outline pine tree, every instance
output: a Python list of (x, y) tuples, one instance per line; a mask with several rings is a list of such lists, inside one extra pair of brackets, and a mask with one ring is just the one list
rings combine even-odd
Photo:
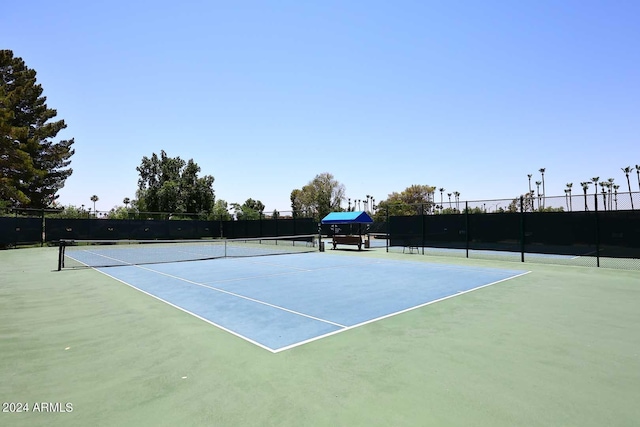
[(12, 50), (0, 50), (0, 199), (28, 207), (39, 208), (47, 207), (58, 197), (56, 193), (64, 186), (65, 180), (72, 174), (72, 169), (67, 167), (74, 152), (71, 148), (73, 139), (56, 142), (52, 140), (66, 125), (64, 120), (51, 121), (57, 114), (56, 110), (47, 107), (42, 87), (36, 83), (36, 71), (28, 68), (22, 59), (14, 56)]

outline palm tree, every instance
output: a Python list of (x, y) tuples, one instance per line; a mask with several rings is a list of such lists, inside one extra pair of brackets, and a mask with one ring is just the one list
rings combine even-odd
[(529, 189), (529, 193), (532, 193), (531, 184), (531, 182), (532, 174), (528, 174), (527, 177), (528, 175)]
[(640, 165), (635, 165), (635, 168), (637, 173), (638, 179), (638, 183), (639, 189), (640, 191)]
[(601, 191), (603, 199), (603, 205), (605, 212), (607, 209), (606, 196), (607, 192), (605, 188), (607, 183), (605, 182), (601, 182), (600, 184), (601, 188)]
[(565, 194), (565, 201), (567, 206), (567, 210), (569, 210), (569, 191), (571, 190), (567, 189), (566, 189), (564, 190)]
[(460, 211), (459, 206), (459, 199), (460, 193), (458, 191), (454, 191), (453, 193), (456, 201), (456, 208), (458, 211), (458, 212)]
[(130, 198), (126, 197), (123, 199), (123, 203), (124, 203), (126, 208), (128, 209), (128, 205), (129, 205), (131, 201), (130, 202)]
[(582, 182), (580, 183), (583, 189), (584, 194), (585, 210), (586, 211), (588, 211), (587, 196), (587, 191), (588, 187), (590, 184), (590, 182)]
[(613, 185), (614, 191), (615, 211), (616, 210), (618, 209), (617, 204), (617, 198), (618, 190), (620, 186), (618, 185)]
[(448, 194), (450, 209), (452, 208), (451, 203), (451, 197), (452, 193), (446, 193)]
[(370, 211), (369, 204), (369, 200), (371, 196), (367, 194), (366, 197), (367, 201), (366, 199), (366, 209), (364, 210)]
[(441, 194), (441, 199), (440, 208), (442, 211), (443, 207), (443, 193), (445, 190), (445, 188), (440, 188), (439, 190)]
[(633, 169), (629, 166), (621, 169), (625, 173), (628, 184), (630, 200), (631, 202), (631, 206), (632, 210), (634, 210), (633, 199), (633, 195), (631, 192), (629, 176)]
[(594, 177), (591, 179), (594, 184), (595, 184), (595, 188), (594, 193), (595, 197), (594, 199), (597, 207), (597, 203), (598, 185), (599, 177)]
[(536, 181), (535, 183), (537, 187), (537, 191), (538, 205), (538, 209), (540, 209), (541, 205), (540, 187), (540, 186), (542, 182), (540, 181)]
[(572, 197), (571, 195), (573, 183), (567, 183), (566, 186), (568, 191), (569, 201), (569, 210), (572, 211)]
[(608, 178), (606, 185), (608, 191), (609, 203), (609, 210), (612, 210), (612, 190), (614, 179), (615, 178)]
[(95, 205), (95, 204), (99, 199), (97, 195), (94, 195), (89, 199), (93, 202), (94, 206), (93, 208), (94, 212), (94, 216), (96, 212)]
[(544, 208), (545, 204), (545, 200), (546, 194), (545, 187), (544, 174), (546, 169), (544, 168), (538, 169), (542, 176), (542, 182), (543, 190), (542, 197), (543, 195), (542, 202), (543, 202), (542, 204)]

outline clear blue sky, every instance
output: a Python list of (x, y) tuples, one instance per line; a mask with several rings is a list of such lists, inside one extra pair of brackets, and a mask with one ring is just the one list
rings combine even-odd
[(215, 176), (215, 197), (242, 204), (247, 198), (260, 199), (269, 211), (290, 209), (289, 194), (321, 173), (330, 171), (346, 188), (347, 196), (356, 199), (369, 194), (379, 201), (414, 184), (426, 184), (461, 192), (461, 200), (512, 198), (528, 191), (527, 173), (540, 180), (538, 169), (545, 167), (546, 195), (564, 195), (565, 183), (610, 177), (627, 190), (622, 167), (640, 164), (640, 1), (543, 0), (413, 1), (109, 1), (5, 1), (0, 16), (0, 47), (10, 49), (36, 71), (49, 106), (69, 125), (60, 138), (75, 138), (74, 172), (60, 193), (60, 203), (91, 206), (90, 196), (99, 195), (98, 210), (107, 210), (135, 196), (140, 159), (164, 149), (170, 157), (194, 158), (204, 173)]

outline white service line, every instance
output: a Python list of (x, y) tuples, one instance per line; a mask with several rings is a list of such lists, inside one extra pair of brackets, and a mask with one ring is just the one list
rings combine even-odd
[[(339, 327), (346, 328), (346, 326), (324, 319), (319, 318), (303, 313), (273, 304), (262, 301), (229, 291), (193, 281), (169, 274), (157, 271), (143, 266), (137, 265), (135, 267), (152, 272), (185, 282), (191, 284), (213, 290), (243, 299), (274, 308), (297, 315)], [(282, 273), (286, 275), (291, 273)]]
[(277, 349), (273, 352), (276, 353), (283, 351), (308, 343), (333, 335), (340, 333), (372, 323), (381, 320), (401, 314), (420, 308), (442, 301), (468, 293), (484, 288), (531, 273), (531, 271), (526, 271), (526, 272), (474, 288), (431, 301), (409, 308), (372, 319), (335, 331), (306, 340), (301, 342)]
[(204, 317), (198, 315), (186, 309), (174, 304), (151, 293), (145, 291), (116, 277), (113, 276), (99, 269), (94, 269), (99, 272), (113, 279), (138, 291), (167, 304), (177, 309), (195, 317), (220, 329), (253, 344), (273, 353), (275, 353), (274, 350), (262, 344), (247, 337), (237, 333)]

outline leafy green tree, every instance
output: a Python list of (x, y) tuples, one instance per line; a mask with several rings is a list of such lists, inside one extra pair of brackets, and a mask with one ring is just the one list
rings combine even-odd
[(290, 195), (291, 206), (292, 210), (292, 214), (293, 218), (302, 216), (304, 207), (302, 200), (302, 190), (298, 189), (294, 189)]
[(159, 158), (154, 152), (150, 158), (145, 156), (142, 159), (141, 165), (136, 168), (139, 173), (136, 207), (141, 211), (154, 212), (196, 213), (211, 212), (215, 201), (213, 186), (214, 178), (209, 175), (199, 178), (200, 168), (191, 158), (187, 163), (179, 157), (171, 158), (162, 149)]
[[(512, 212), (510, 213), (520, 212), (521, 208), (525, 212), (533, 212), (535, 209), (534, 203), (535, 195), (533, 191), (531, 191), (523, 195), (512, 200), (512, 201), (507, 208), (505, 212)], [(520, 202), (522, 198), (522, 203)]]
[(232, 207), (238, 220), (256, 220), (261, 218), (265, 208), (264, 204), (260, 201), (249, 198), (241, 206), (237, 203), (232, 203)]
[(565, 212), (565, 211), (564, 207), (543, 207), (538, 210), (540, 212)]
[[(434, 196), (435, 186), (423, 185), (412, 185), (404, 190), (400, 193), (394, 192), (388, 195), (387, 199), (379, 202), (378, 209), (374, 218), (377, 221), (384, 221), (387, 214), (387, 209), (390, 216), (396, 216), (419, 215), (431, 212), (434, 205)], [(444, 212), (448, 211), (445, 208)]]
[(128, 207), (124, 206), (119, 206), (112, 208), (107, 214), (107, 218), (110, 219), (128, 219), (129, 217), (129, 212), (130, 214)]
[(333, 175), (327, 172), (316, 175), (316, 177), (301, 189), (294, 189), (291, 193), (290, 199), (294, 216), (311, 216), (319, 220), (331, 212), (342, 211), (341, 204), (345, 197), (345, 187), (335, 179)]
[(66, 128), (65, 120), (49, 121), (57, 116), (56, 110), (48, 108), (41, 85), (36, 83), (36, 71), (27, 67), (22, 59), (14, 56), (12, 50), (0, 50), (0, 199), (32, 208), (44, 208), (52, 205), (58, 197), (57, 193), (71, 174), (70, 159), (74, 152), (71, 147), (75, 140), (63, 140), (56, 143), (52, 141), (60, 131)]
[(466, 208), (462, 211), (465, 213), (474, 214), (482, 214), (486, 213), (484, 209), (480, 207), (475, 207), (467, 209)]
[(564, 212), (564, 207), (553, 208), (555, 207), (545, 207), (539, 204), (536, 210), (534, 201), (537, 197), (539, 202), (540, 197), (535, 195), (532, 191), (512, 200), (505, 212), (509, 212), (513, 213), (520, 212), (521, 208), (521, 203), (520, 201), (522, 196), (523, 208), (524, 212)]
[(228, 204), (224, 199), (219, 199), (215, 201), (211, 215), (210, 214), (209, 219), (214, 220), (218, 220), (227, 221), (232, 219), (231, 215), (228, 210)]
[(59, 212), (47, 214), (47, 216), (59, 218), (74, 219), (83, 218), (87, 218), (87, 213), (83, 208), (72, 205), (69, 205), (62, 208)]

